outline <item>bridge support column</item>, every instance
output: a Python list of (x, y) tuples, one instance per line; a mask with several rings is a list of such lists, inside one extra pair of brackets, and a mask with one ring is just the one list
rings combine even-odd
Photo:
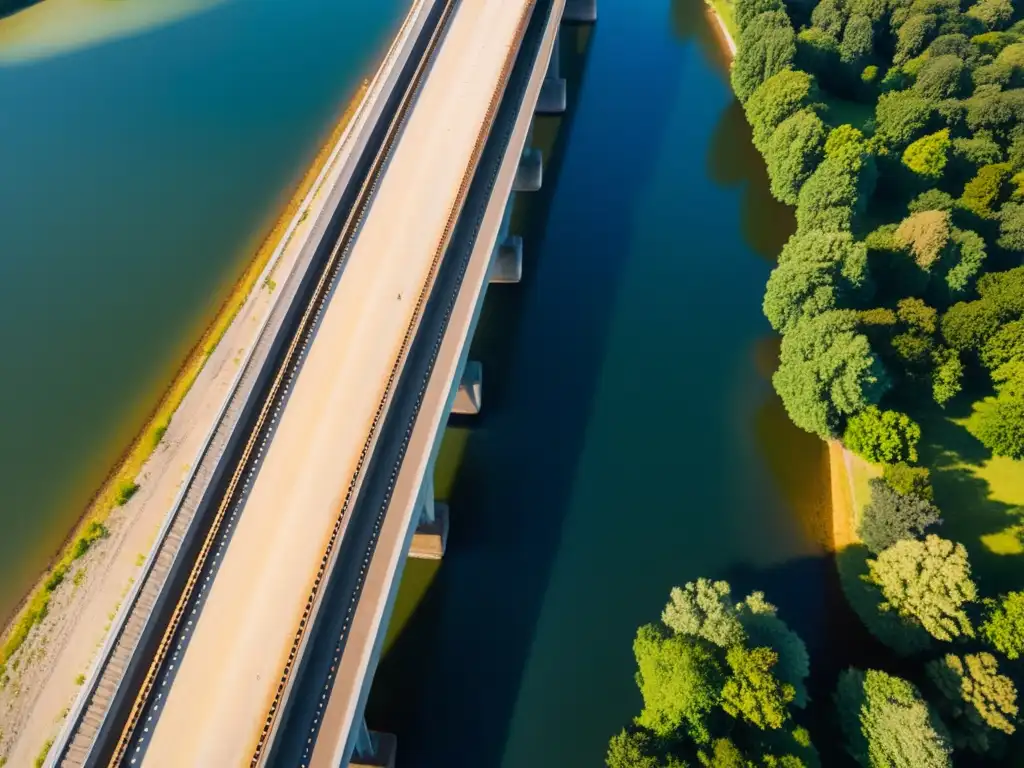
[(393, 734), (373, 732), (369, 730), (364, 717), (357, 726), (356, 745), (353, 756), (349, 763), (350, 768), (395, 768), (395, 760), (397, 744), (397, 739)]
[(560, 31), (556, 35), (545, 79), (542, 84), (535, 109), (535, 113), (554, 115), (559, 115), (565, 113), (567, 102), (566, 80), (560, 76)]
[(541, 189), (543, 175), (543, 161), (542, 154), (539, 149), (527, 146), (523, 151), (513, 183), (512, 192), (535, 192)]
[(474, 416), (479, 414), (482, 407), (482, 364), (477, 361), (467, 361), (453, 402), (452, 413), (459, 415), (469, 415)]
[(489, 277), (489, 284), (515, 284), (520, 282), (522, 278), (522, 253), (523, 243), (521, 237), (509, 235), (511, 215), (514, 203), (514, 196), (510, 196), (506, 205), (493, 256)]
[(563, 21), (573, 23), (594, 23), (597, 19), (597, 0), (566, 0), (563, 16)]
[(421, 487), (417, 504), (419, 508), (419, 522), (410, 547), (410, 557), (421, 559), (442, 559), (445, 551), (449, 526), (449, 514), (448, 505), (442, 502), (436, 502), (434, 498), (434, 465), (432, 461), (426, 472)]

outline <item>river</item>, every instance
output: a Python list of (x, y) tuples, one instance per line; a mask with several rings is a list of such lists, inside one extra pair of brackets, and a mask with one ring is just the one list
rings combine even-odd
[(156, 398), (244, 266), (361, 79), (371, 71), (408, 7), (407, 0), (352, 2), (327, 0), (47, 0), (0, 22), (0, 228), (0, 342), (5, 352), (0, 388), (0, 485), (4, 490), (0, 519), (0, 614), (4, 616), (46, 564), (125, 445), (139, 429)]
[(437, 493), (451, 503), (451, 534), (443, 563), (408, 562), (370, 702), (368, 724), (398, 734), (399, 762), (406, 766), (598, 766), (610, 738), (641, 708), (631, 647), (637, 625), (657, 619), (671, 587), (702, 576), (728, 579), (737, 595), (761, 589), (807, 642), (812, 658), (812, 697), (827, 703), (846, 624), (827, 550), (830, 537), (827, 459), (822, 444), (791, 426), (769, 384), (777, 346), (761, 310), (761, 295), (775, 255), (794, 227), (792, 212), (772, 200), (743, 116), (728, 87), (725, 63), (701, 0), (601, 0), (596, 28), (563, 30), (563, 66), (570, 74), (570, 110), (564, 118), (537, 120), (537, 139), (547, 155), (543, 193), (518, 200), (515, 222), (525, 239), (524, 282), (490, 289), (471, 356), (484, 362), (484, 410), (478, 422), (450, 424), (438, 468)]

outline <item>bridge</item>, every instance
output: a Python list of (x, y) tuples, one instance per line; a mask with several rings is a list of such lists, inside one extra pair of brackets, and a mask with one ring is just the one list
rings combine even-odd
[(523, 242), (508, 234), (512, 195), (537, 191), (544, 181), (541, 155), (529, 144), (534, 113), (564, 112), (567, 88), (559, 72), (559, 26), (596, 21), (596, 0), (415, 0), (354, 121), (333, 151), (333, 175), (313, 212), (316, 222), (231, 390), (178, 497), (47, 759), (48, 766), (297, 766), (393, 765), (396, 738), (368, 731), (363, 714), (406, 557), (443, 557), (449, 523), (447, 509), (433, 498), (433, 468), (449, 413), (477, 414), (483, 395), (481, 367), (467, 359), (487, 285), (520, 280)]

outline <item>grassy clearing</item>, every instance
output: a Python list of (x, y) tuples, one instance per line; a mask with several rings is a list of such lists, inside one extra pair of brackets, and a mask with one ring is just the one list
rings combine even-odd
[(834, 127), (848, 123), (866, 133), (871, 133), (867, 129), (867, 125), (874, 117), (874, 104), (850, 101), (833, 97), (823, 100), (828, 110), (821, 116), (830, 126)]
[(739, 34), (735, 19), (734, 6), (733, 0), (705, 0), (706, 3), (717, 13), (724, 23), (729, 33), (733, 40), (738, 43)]
[(74, 560), (84, 554), (96, 539), (98, 530), (105, 532), (103, 524), (114, 509), (125, 504), (139, 489), (136, 479), (145, 463), (163, 438), (173, 416), (252, 291), (289, 225), (327, 162), (332, 150), (352, 118), (369, 85), (364, 80), (296, 188), (291, 198), (199, 341), (190, 352), (146, 424), (95, 496), (78, 529), (43, 582), (29, 596), (7, 629), (0, 651), (0, 680), (4, 677), (7, 662), (25, 641), (31, 628), (45, 618), (53, 590), (63, 581)]

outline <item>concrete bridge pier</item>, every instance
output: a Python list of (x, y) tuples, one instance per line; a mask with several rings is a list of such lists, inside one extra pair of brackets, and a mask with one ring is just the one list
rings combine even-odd
[(434, 462), (432, 460), (425, 473), (417, 502), (420, 512), (419, 522), (410, 547), (410, 558), (442, 560), (445, 551), (449, 527), (449, 509), (446, 503), (434, 501)]
[(563, 16), (563, 21), (573, 23), (594, 23), (597, 19), (597, 0), (566, 0)]
[(452, 413), (459, 415), (478, 415), (482, 407), (482, 364), (478, 361), (467, 361), (452, 405)]
[(543, 177), (543, 158), (540, 150), (530, 146), (533, 130), (532, 122), (512, 185), (512, 193), (523, 192), (535, 192), (541, 189)]
[(506, 206), (500, 230), (497, 239), (489, 275), (489, 284), (516, 284), (520, 282), (522, 277), (523, 242), (521, 237), (509, 235), (510, 221), (515, 196), (510, 196)]
[(566, 80), (560, 76), (560, 33), (556, 33), (547, 72), (539, 93), (535, 112), (540, 114), (553, 115), (560, 115), (565, 112), (567, 104)]
[(357, 726), (356, 743), (353, 756), (349, 764), (350, 768), (395, 768), (397, 741), (396, 735), (369, 731), (365, 718), (361, 718)]

